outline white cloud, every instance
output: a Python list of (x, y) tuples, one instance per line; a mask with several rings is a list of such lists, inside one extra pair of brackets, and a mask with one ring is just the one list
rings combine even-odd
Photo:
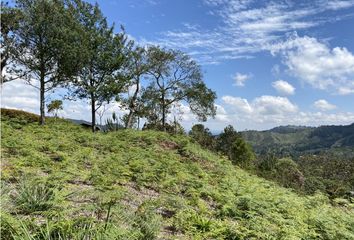
[[(209, 12), (213, 18), (218, 18), (219, 25), (211, 29), (207, 29), (197, 24), (189, 24), (184, 23), (182, 28), (166, 31), (156, 35), (155, 39), (141, 39), (141, 42), (160, 45), (168, 47), (180, 49), (189, 52), (194, 52), (194, 57), (202, 64), (216, 64), (225, 60), (243, 58), (252, 58), (256, 52), (268, 50), (275, 42), (286, 39), (286, 34), (293, 31), (307, 29), (334, 21), (338, 21), (346, 17), (351, 17), (350, 14), (346, 16), (338, 14), (336, 10), (354, 7), (353, 1), (339, 1), (319, 0), (300, 3), (293, 1), (285, 1), (281, 0), (269, 1), (241, 0), (204, 0), (204, 3), (210, 8)], [(326, 12), (325, 18), (322, 13)]]
[(317, 39), (305, 36), (306, 37), (300, 37), (296, 34), (295, 34), (286, 41), (272, 47), (272, 53), (281, 53), (288, 68), (289, 72), (300, 79), (305, 83), (310, 85), (315, 88), (323, 90), (327, 90), (333, 93), (342, 94), (351, 94), (354, 90), (354, 55), (345, 48), (336, 47), (332, 49), (324, 43), (318, 41)]
[[(350, 124), (354, 122), (354, 112), (345, 112), (337, 111), (334, 113), (328, 113), (324, 112), (324, 108), (334, 110), (335, 106), (327, 102), (327, 104), (322, 104), (322, 110), (313, 112), (311, 111), (306, 112), (299, 109), (297, 105), (291, 102), (286, 97), (270, 96), (265, 95), (249, 100), (237, 97), (229, 96), (222, 96), (223, 105), (229, 119), (229, 123), (234, 125), (238, 130), (249, 129), (259, 129), (257, 130), (267, 129), (281, 125), (302, 125), (313, 126), (337, 124)], [(210, 123), (216, 129), (221, 129), (225, 126), (225, 122), (215, 120), (211, 120)]]
[(283, 97), (273, 96), (269, 96), (265, 95), (254, 99), (252, 103), (254, 110), (260, 114), (268, 115), (272, 115), (290, 113), (296, 112), (298, 109), (296, 105), (290, 102), (287, 98)]
[(325, 100), (324, 99), (320, 99), (320, 100), (315, 101), (313, 105), (316, 108), (321, 111), (326, 111), (333, 110), (337, 108), (336, 105), (331, 104)]
[(338, 10), (340, 9), (352, 7), (354, 5), (354, 1), (352, 0), (331, 0), (329, 1), (325, 1), (326, 7), (327, 9), (334, 10)]
[(295, 104), (291, 103), (288, 99), (284, 97), (272, 96), (265, 95), (255, 98), (250, 104), (247, 99), (237, 97), (227, 96), (223, 96), (222, 99), (225, 104), (232, 106), (232, 111), (239, 113), (255, 114), (274, 115), (281, 114), (297, 112), (298, 108)]
[(252, 113), (253, 110), (251, 105), (249, 104), (247, 99), (245, 99), (237, 97), (227, 96), (223, 96), (222, 98), (223, 102), (229, 105), (233, 106), (234, 109), (233, 110), (237, 112), (246, 113)]
[(249, 79), (251, 78), (251, 74), (246, 74), (236, 73), (233, 77), (234, 81), (235, 81), (233, 85), (238, 87), (242, 87), (245, 86), (245, 82)]
[(282, 80), (279, 80), (272, 83), (273, 89), (274, 87), (277, 91), (279, 93), (283, 95), (291, 95), (295, 94), (295, 89), (292, 85), (287, 82)]
[(1, 86), (1, 108), (13, 108), (31, 112), (39, 113), (39, 91), (33, 87), (30, 86), (23, 81), (16, 80), (11, 82), (5, 83)]

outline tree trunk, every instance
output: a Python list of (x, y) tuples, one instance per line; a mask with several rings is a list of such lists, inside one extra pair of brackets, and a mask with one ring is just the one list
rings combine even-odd
[(42, 125), (46, 124), (45, 123), (45, 81), (44, 70), (42, 70), (40, 74), (40, 120), (39, 124)]
[(133, 115), (133, 111), (131, 108), (128, 115), (128, 118), (126, 128), (128, 129), (132, 128)]
[(163, 131), (166, 131), (166, 125), (165, 127), (166, 118), (165, 114), (166, 114), (165, 97), (165, 95), (163, 91), (162, 96), (162, 125)]
[(135, 103), (137, 99), (139, 91), (139, 85), (140, 83), (138, 79), (136, 82), (136, 89), (129, 105), (129, 107), (130, 111), (129, 111), (127, 124), (126, 128), (132, 128), (134, 115), (135, 111), (136, 111), (135, 106), (136, 108)]
[(96, 126), (96, 119), (95, 112), (96, 114), (95, 107), (95, 99), (94, 94), (91, 94), (91, 115), (92, 119), (91, 124), (92, 132), (95, 133), (96, 129), (95, 124)]

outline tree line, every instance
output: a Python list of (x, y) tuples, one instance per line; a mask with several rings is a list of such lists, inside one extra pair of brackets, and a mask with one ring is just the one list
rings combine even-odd
[(1, 3), (1, 27), (2, 31), (1, 44), (1, 84), (5, 84), (10, 81), (21, 79), (39, 90), (40, 96), (40, 124), (45, 125), (45, 104), (48, 93), (60, 87), (68, 90), (67, 98), (73, 100), (80, 99), (88, 101), (91, 109), (92, 131), (96, 131), (96, 113), (105, 104), (115, 101), (120, 102), (123, 108), (127, 110), (126, 123), (126, 128), (132, 128), (137, 118), (143, 118), (155, 128), (165, 131), (168, 127), (167, 117), (174, 105), (182, 102), (188, 104), (192, 112), (201, 121), (206, 121), (208, 117), (214, 117), (216, 113), (214, 102), (216, 98), (216, 93), (207, 87), (203, 80), (202, 70), (199, 64), (185, 53), (174, 49), (168, 49), (158, 46), (141, 46), (128, 37), (123, 26), (117, 34), (114, 24), (109, 24), (97, 3), (93, 5), (81, 0), (16, 0), (14, 4)]

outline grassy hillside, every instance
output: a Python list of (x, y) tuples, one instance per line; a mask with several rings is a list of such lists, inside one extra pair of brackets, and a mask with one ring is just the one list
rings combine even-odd
[(3, 112), (1, 126), (1, 179), (2, 183), (1, 204), (1, 227), (3, 239), (214, 239), (354, 239), (354, 209), (348, 202), (338, 199), (335, 206), (330, 205), (326, 197), (319, 194), (309, 197), (302, 197), (273, 183), (252, 175), (234, 166), (226, 159), (202, 149), (185, 136), (172, 136), (161, 132), (145, 131), (123, 131), (93, 134), (87, 130), (66, 121), (49, 119), (47, 125), (43, 127), (34, 122), (36, 117)]
[(269, 150), (274, 151), (279, 154), (292, 154), (296, 155), (303, 154), (307, 152), (317, 152), (325, 150), (335, 151), (339, 149), (347, 151), (354, 148), (354, 123), (346, 126), (323, 126), (315, 128), (311, 127), (284, 126), (265, 131), (248, 131), (242, 132), (243, 137), (251, 144), (257, 153), (263, 153)]

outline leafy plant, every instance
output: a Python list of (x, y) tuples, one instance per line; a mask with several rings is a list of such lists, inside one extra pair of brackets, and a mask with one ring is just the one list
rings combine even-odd
[(55, 198), (55, 188), (49, 184), (33, 180), (24, 179), (21, 182), (17, 190), (17, 194), (14, 197), (14, 201), (19, 211), (23, 213), (31, 213), (39, 211), (44, 211), (48, 210), (53, 207), (53, 201)]

